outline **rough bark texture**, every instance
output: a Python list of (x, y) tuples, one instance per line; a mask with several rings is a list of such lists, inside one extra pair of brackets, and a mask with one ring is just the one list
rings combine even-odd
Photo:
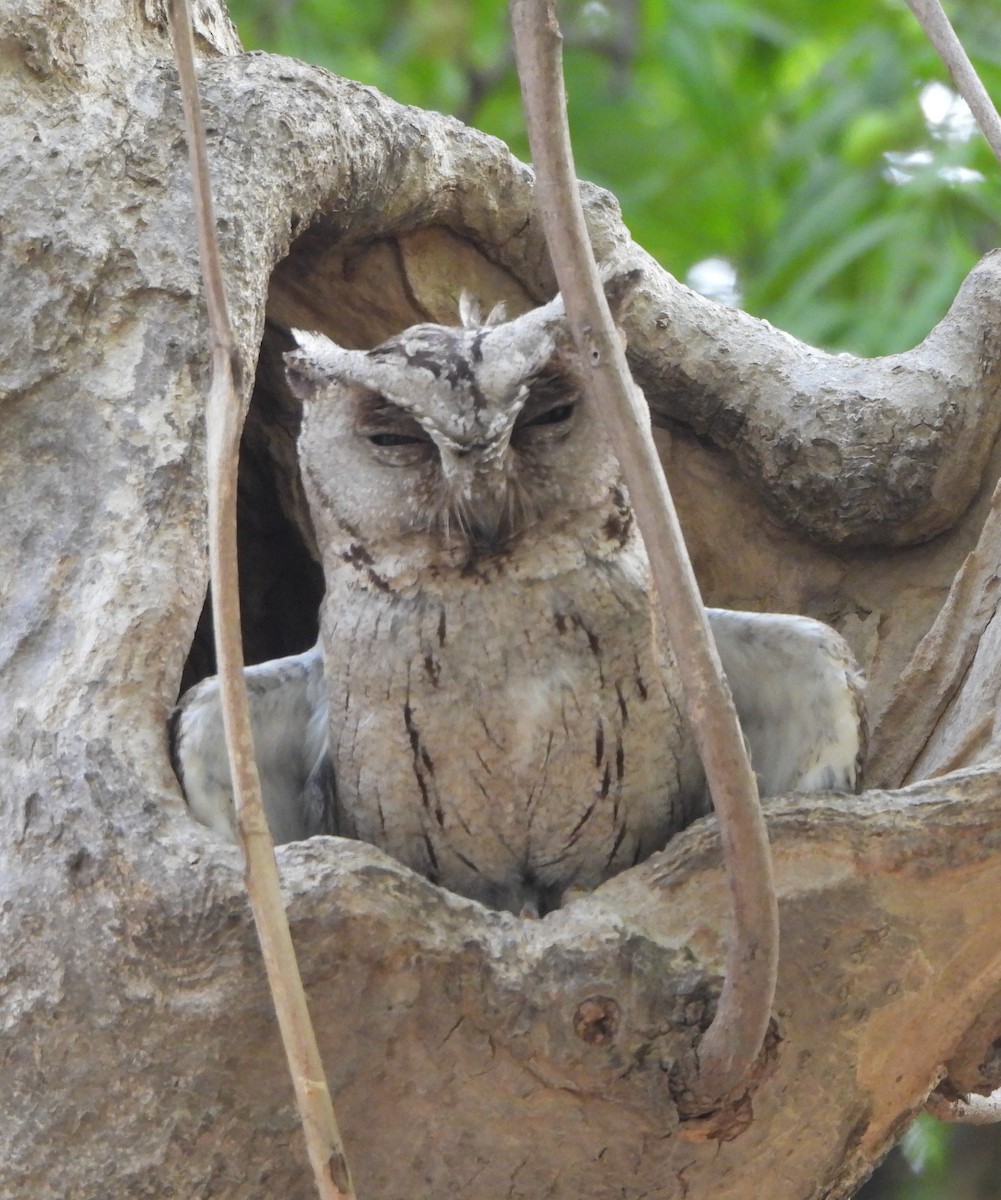
[[(182, 678), (209, 668), (190, 653), (205, 592), (202, 399), (206, 343), (176, 82), (160, 8), (97, 0), (80, 10), (29, 0), (0, 15), (2, 428), (0, 798), (0, 1194), (21, 1197), (309, 1196), (312, 1191), (244, 897), (238, 855), (188, 820), (166, 756), (166, 719)], [(714, 822), (700, 821), (653, 860), (539, 923), (525, 923), (444, 894), (368, 847), (323, 838), (280, 851), (296, 940), (361, 1197), (817, 1197), (849, 1196), (945, 1071), (965, 1089), (994, 1083), (1001, 1018), (1001, 939), (988, 898), (1001, 884), (1001, 789), (985, 765), (895, 792), (775, 804), (771, 816), (784, 938), (773, 1039), (748, 1103), (723, 1119), (678, 1121), (669, 1067), (705, 1026), (718, 990), (726, 907)], [(626, 319), (631, 355), (665, 435), (663, 449), (707, 599), (715, 603), (800, 611), (835, 621), (871, 669), (873, 715), (884, 714), (874, 777), (921, 775), (993, 760), (998, 645), (991, 624), (997, 557), (991, 523), (936, 628), (955, 573), (977, 544), (999, 470), (999, 258), (988, 256), (970, 277), (950, 315), (914, 352), (871, 362), (821, 355), (762, 323), (691, 295), (631, 244), (610, 196), (589, 189), (587, 207), (598, 258), (644, 266), (647, 275)], [(282, 325), (316, 326), (347, 344), (367, 345), (424, 315), (447, 318), (462, 286), (519, 308), (549, 294), (552, 278), (532, 208), (532, 174), (493, 139), (290, 61), (240, 53), (223, 12), (206, 3), (199, 13), (206, 109), (230, 296), (249, 376), (263, 342), (247, 447), (248, 595), (276, 590), (282, 621), (261, 601), (247, 635), (262, 657), (308, 643), (318, 589), (289, 450), (298, 415), (273, 380)], [(929, 651), (950, 619), (963, 648), (949, 663)], [(267, 564), (264, 536), (281, 541), (295, 566)], [(924, 635), (927, 663), (903, 672)]]

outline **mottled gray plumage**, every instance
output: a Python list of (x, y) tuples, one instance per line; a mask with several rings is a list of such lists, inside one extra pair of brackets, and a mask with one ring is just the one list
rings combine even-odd
[[(704, 781), (683, 709), (676, 666), (651, 594), (647, 560), (613, 454), (590, 402), (581, 393), (559, 300), (516, 320), (468, 328), (417, 326), (369, 352), (345, 351), (318, 335), (299, 335), (300, 350), (288, 356), (289, 383), (305, 404), (299, 459), (327, 578), (319, 648), (249, 670), (252, 712), (270, 823), (281, 840), (327, 830), (371, 841), (440, 884), (494, 906), (520, 911), (553, 907), (568, 887), (590, 887), (651, 854), (704, 808)], [(805, 618), (709, 610), (709, 614), (764, 793), (827, 788), (855, 790), (864, 734), (857, 669), (843, 641), (830, 628)], [(231, 808), (213, 680), (181, 699), (176, 754), (191, 807), (204, 822), (225, 830)]]
[[(319, 825), (308, 827), (305, 820), (307, 787), (311, 779), (318, 783), (324, 768), (328, 721), (322, 652), (318, 645), (303, 653), (249, 667), (245, 672), (258, 770), (269, 828), (276, 843), (290, 842), (322, 831)], [(235, 834), (232, 786), (225, 743), (217, 677), (210, 677), (186, 691), (172, 720), (174, 759), (192, 814), (201, 822), (233, 840)]]

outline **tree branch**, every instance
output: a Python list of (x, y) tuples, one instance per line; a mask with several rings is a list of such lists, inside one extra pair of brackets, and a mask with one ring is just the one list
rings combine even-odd
[(948, 1123), (961, 1123), (981, 1126), (1001, 1123), (1001, 1089), (985, 1096), (975, 1094), (965, 1095), (946, 1095), (943, 1090), (936, 1090), (930, 1095), (924, 1109), (938, 1120)]
[(510, 7), (527, 125), (537, 177), (536, 195), (568, 319), (594, 395), (620, 461), (650, 560), (671, 644), (679, 665), (689, 715), (719, 819), (732, 907), (725, 980), (716, 1016), (698, 1048), (698, 1062), (688, 1062), (682, 1072), (682, 1088), (694, 1093), (697, 1104), (715, 1105), (745, 1081), (763, 1043), (774, 995), (778, 947), (777, 909), (770, 855), (756, 787), (730, 694), (725, 682), (673, 504), (653, 442), (646, 407), (633, 381), (600, 282), (585, 223), (573, 163), (562, 78), (561, 39), (552, 0), (513, 0)]
[(878, 771), (870, 785), (894, 788), (914, 779), (944, 774), (955, 767), (969, 764), (977, 748), (990, 741), (994, 711), (983, 712), (979, 727), (951, 730), (940, 747), (932, 740), (946, 732), (948, 713), (960, 695), (989, 623), (995, 618), (999, 600), (998, 564), (1001, 559), (1001, 484), (995, 490), (978, 542), (957, 572), (945, 602), (911, 657), (875, 730), (869, 754)]
[(212, 375), (206, 410), (208, 461), (209, 549), (215, 641), (225, 731), (236, 809), (238, 831), (245, 858), (246, 886), (301, 1117), (309, 1158), (322, 1200), (353, 1200), (354, 1192), (304, 992), (282, 898), (274, 848), (265, 817), (253, 743), (245, 681), (238, 586), (236, 527), (237, 466), (242, 422), (238, 391), (242, 375), (228, 312), (212, 202), (205, 136), (194, 66), (194, 49), (188, 0), (171, 0), (170, 12), (190, 156), (200, 257), (212, 347)]
[[(272, 1083), (283, 1061), (249, 923), (239, 852), (208, 837), (185, 816), (163, 749), (163, 727), (200, 599), (201, 489), (189, 476), (204, 434), (188, 353), (204, 336), (196, 273), (176, 216), (190, 205), (160, 32), (139, 7), (98, 0), (74, 10), (73, 40), (40, 38), (38, 22), (19, 28), (32, 79), (2, 97), (10, 144), (36, 146), (31, 170), (7, 172), (8, 293), (34, 302), (10, 307), (3, 451), (6, 512), (0, 538), (5, 583), (4, 702), (0, 707), (0, 879), (6, 979), (0, 1047), (0, 1192), (106, 1197), (146, 1189), (235, 1200), (259, 1193), (304, 1200), (315, 1188), (302, 1163), (289, 1160), (289, 1094)], [(850, 1196), (946, 1067), (964, 1090), (994, 1086), (981, 1069), (1001, 1020), (1001, 942), (986, 898), (1001, 891), (1001, 785), (996, 772), (981, 770), (846, 804), (826, 796), (784, 799), (767, 810), (783, 915), (782, 981), (776, 1007), (783, 1042), (754, 1095), (754, 1123), (730, 1146), (687, 1140), (664, 1084), (664, 1067), (693, 1042), (722, 973), (727, 904), (715, 819), (695, 823), (657, 856), (541, 922), (523, 922), (447, 895), (363, 844), (314, 839), (280, 850), (283, 885), (322, 1046), (342, 1047), (331, 1077), (355, 1172), (371, 1196), (506, 1196), (594, 1197), (669, 1193), (700, 1197)], [(240, 131), (213, 144), (214, 200), (228, 230), (225, 263), (241, 356), (253, 361), (272, 268), (291, 251), (299, 290), (329, 323), (393, 319), (412, 294), (365, 271), (363, 255), (374, 243), (387, 253), (422, 229), (426, 264), (447, 281), (467, 279), (427, 226), (448, 226), (537, 298), (552, 284), (527, 172), (497, 141), (285, 58), (229, 54), (199, 70), (218, 128)], [(693, 296), (631, 244), (609, 196), (584, 189), (598, 258), (648, 269), (626, 317), (631, 349), (648, 369), (664, 364), (663, 400), (729, 442), (786, 404), (794, 449), (808, 459), (818, 427), (863, 452), (849, 419), (883, 398), (890, 449), (874, 446), (878, 488), (861, 499), (820, 490), (812, 518), (863, 520), (873, 496), (918, 494), (911, 528), (978, 489), (981, 449), (995, 429), (1001, 255), (989, 256), (971, 275), (932, 352), (870, 362), (817, 356), (765, 324)], [(924, 444), (944, 460), (942, 496), (899, 469), (913, 458), (893, 431), (936, 415)], [(916, 588), (938, 586), (921, 553), (870, 556), (876, 590), (903, 572)], [(592, 997), (617, 999), (622, 1012), (582, 1041), (574, 1016)], [(215, 0), (198, 13), (208, 35), (229, 30)], [(321, 264), (363, 261), (314, 289)], [(37, 214), (42, 212), (56, 252), (38, 254)], [(878, 539), (901, 514), (882, 509), (871, 527)], [(127, 370), (145, 346), (141, 375)], [(720, 529), (721, 555), (736, 535)]]
[(809, 539), (843, 546), (897, 546), (922, 542), (954, 525), (979, 490), (1001, 417), (1001, 255), (994, 251), (972, 269), (948, 312), (916, 348), (871, 360), (812, 348), (747, 313), (720, 305), (683, 289), (646, 255), (631, 253), (628, 261), (647, 261), (644, 278), (631, 302), (628, 325), (630, 357), (657, 423), (679, 421), (731, 452), (743, 473), (781, 519)]

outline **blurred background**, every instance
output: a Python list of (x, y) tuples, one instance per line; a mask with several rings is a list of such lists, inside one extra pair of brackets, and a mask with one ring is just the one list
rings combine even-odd
[[(563, 0), (561, 6), (570, 112), (578, 174), (615, 192), (635, 240), (690, 286), (742, 307), (813, 344), (867, 355), (910, 348), (939, 320), (974, 261), (999, 243), (1000, 169), (903, 0), (842, 0), (836, 5), (790, 0)], [(504, 139), (522, 159), (528, 156), (503, 2), (491, 0), (233, 0), (231, 10), (245, 44), (305, 59), (377, 87), (399, 101), (450, 113)], [(1001, 98), (1001, 7), (996, 0), (953, 0), (950, 13), (991, 94)]]
[[(705, 294), (746, 309), (812, 344), (870, 356), (913, 347), (945, 312), (964, 276), (981, 255), (1001, 243), (1001, 171), (903, 0), (614, 0), (561, 0), (571, 126), (578, 174), (615, 192), (634, 238), (678, 278)], [(506, 141), (520, 158), (529, 158), (503, 2), (492, 0), (233, 0), (229, 4), (245, 46), (298, 57), (378, 88), (401, 102), (447, 112)], [(948, 1127), (921, 1117), (860, 1194), (860, 1200), (1001, 1200), (1001, 1128)], [(948, 11), (990, 94), (1001, 101), (1001, 7), (996, 0), (951, 0)]]

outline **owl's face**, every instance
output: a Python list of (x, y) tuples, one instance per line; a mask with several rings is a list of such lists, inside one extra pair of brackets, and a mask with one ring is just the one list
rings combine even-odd
[(285, 357), (291, 389), (306, 402), (299, 454), (321, 545), (342, 544), (346, 536), (373, 558), (420, 548), (423, 561), (458, 564), (509, 551), (523, 536), (578, 526), (582, 512), (607, 508), (619, 482), (619, 470), (598, 418), (576, 378), (571, 342), (559, 300), (513, 321), (473, 328), (418, 325), (369, 351), (345, 351), (318, 334), (297, 335), (301, 348)]

